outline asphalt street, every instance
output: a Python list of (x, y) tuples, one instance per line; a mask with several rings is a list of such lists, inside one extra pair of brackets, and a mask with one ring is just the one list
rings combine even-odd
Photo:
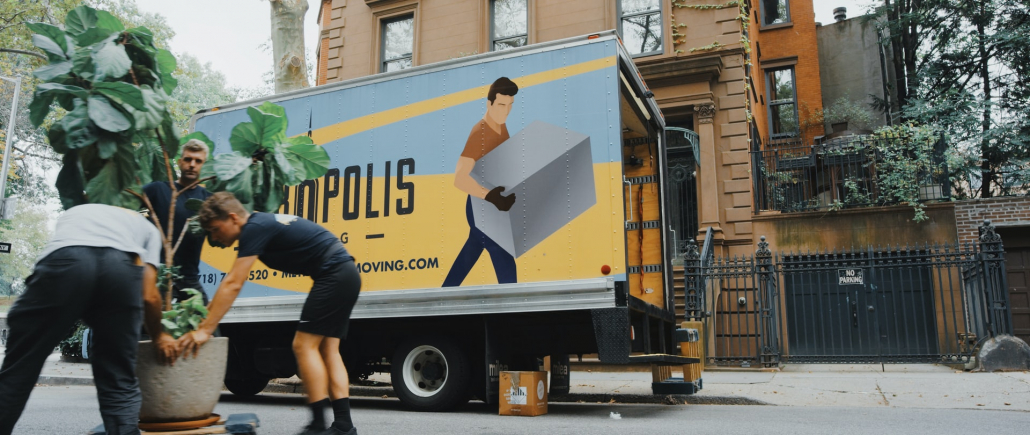
[[(353, 416), (361, 434), (686, 434), (769, 433), (812, 434), (866, 434), (1024, 433), (1030, 425), (1030, 412), (963, 409), (945, 409), (842, 407), (681, 405), (636, 405), (585, 403), (551, 404), (549, 415), (537, 417), (496, 416), (496, 407), (473, 402), (452, 413), (418, 413), (406, 411), (396, 399), (354, 398)], [(83, 434), (100, 422), (94, 388), (87, 386), (36, 387), (14, 434)], [(243, 400), (225, 392), (215, 411), (223, 416), (234, 413), (253, 412), (262, 420), (258, 434), (292, 434), (306, 422), (308, 415), (302, 396), (293, 394), (264, 394)], [(618, 413), (621, 419), (612, 419), (612, 412)]]

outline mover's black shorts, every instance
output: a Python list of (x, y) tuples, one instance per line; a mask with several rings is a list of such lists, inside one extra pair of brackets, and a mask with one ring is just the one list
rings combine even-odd
[(298, 331), (330, 337), (346, 338), (351, 313), (359, 295), (361, 284), (361, 278), (352, 258), (341, 250), (327, 258), (316, 275), (312, 276), (314, 283), (302, 309)]

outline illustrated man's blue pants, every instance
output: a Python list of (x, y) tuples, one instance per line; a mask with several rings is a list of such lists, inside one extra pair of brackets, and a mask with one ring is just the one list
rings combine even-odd
[(454, 262), (442, 286), (447, 287), (460, 285), (479, 259), (484, 249), (489, 252), (495, 271), (498, 283), (503, 284), (517, 282), (517, 271), (514, 257), (506, 251), (475, 226), (471, 200), (469, 195), (466, 205), (466, 215), (470, 231), (469, 237)]

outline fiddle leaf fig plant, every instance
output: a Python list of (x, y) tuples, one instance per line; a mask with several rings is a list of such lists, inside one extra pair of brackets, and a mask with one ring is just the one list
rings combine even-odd
[(282, 200), (282, 185), (293, 186), (307, 180), (323, 176), (328, 170), (330, 159), (326, 151), (306, 136), (286, 137), (288, 122), (284, 108), (266, 101), (259, 106), (246, 109), (251, 122), (243, 122), (233, 127), (229, 141), (233, 152), (215, 155), (204, 168), (201, 177), (217, 177), (212, 190), (230, 190), (249, 211), (272, 212), (280, 208)]
[[(169, 183), (172, 193), (166, 222), (174, 222), (175, 206), (180, 193), (206, 181), (209, 191), (230, 190), (252, 210), (270, 212), (280, 209), (284, 187), (325, 175), (329, 164), (328, 154), (307, 137), (286, 137), (287, 120), (284, 108), (268, 102), (247, 110), (251, 120), (234, 127), (230, 140), (233, 152), (214, 156), (204, 168), (201, 178), (191, 185), (177, 188), (173, 162), (183, 144), (191, 139), (201, 140), (213, 151), (216, 145), (201, 131), (180, 138), (167, 106), (178, 83), (174, 76), (177, 61), (169, 51), (155, 46), (152, 32), (144, 27), (126, 29), (117, 18), (107, 12), (80, 5), (67, 14), (63, 28), (44, 23), (27, 23), (27, 27), (34, 32), (33, 43), (47, 55), (48, 63), (33, 72), (43, 83), (38, 85), (29, 108), (31, 122), (39, 128), (50, 113), (57, 110), (59, 118), (46, 131), (50, 146), (64, 157), (55, 183), (64, 208), (87, 203), (101, 203), (133, 209), (146, 208), (161, 233), (167, 267), (174, 272), (173, 257), (185, 234), (203, 232), (195, 219), (188, 220), (188, 231), (172, 231), (162, 226), (141, 186), (157, 181)], [(174, 320), (188, 312), (171, 308), (172, 278), (162, 281), (166, 310), (175, 311)], [(199, 210), (199, 201), (190, 201), (186, 207)], [(173, 241), (174, 233), (183, 234)]]

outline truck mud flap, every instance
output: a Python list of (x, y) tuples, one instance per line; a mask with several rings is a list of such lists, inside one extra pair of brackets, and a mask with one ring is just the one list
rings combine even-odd
[(603, 363), (618, 364), (630, 363), (629, 356), (631, 352), (631, 342), (630, 321), (628, 308), (622, 307), (597, 309), (590, 310), (597, 344), (599, 360)]

